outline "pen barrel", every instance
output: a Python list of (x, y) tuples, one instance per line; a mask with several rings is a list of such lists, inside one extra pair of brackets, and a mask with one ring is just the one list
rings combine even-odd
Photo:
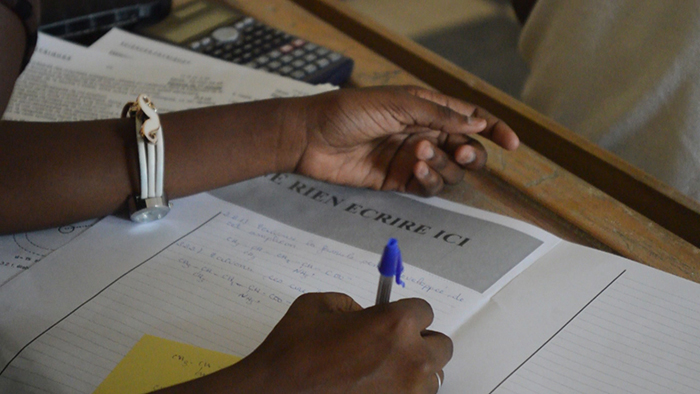
[(393, 279), (393, 276), (388, 276), (380, 275), (377, 293), (376, 301), (376, 305), (388, 303), (390, 300)]

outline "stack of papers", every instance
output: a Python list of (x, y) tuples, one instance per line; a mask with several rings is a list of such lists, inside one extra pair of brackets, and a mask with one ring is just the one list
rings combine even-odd
[[(407, 287), (396, 289), (391, 298), (420, 297), (427, 300), (436, 312), (432, 328), (451, 335), (456, 349), (440, 393), (700, 393), (700, 285), (613, 255), (569, 243), (531, 225), (436, 198), (427, 199), (328, 185), (291, 174), (273, 174), (207, 193), (177, 200), (171, 213), (160, 221), (139, 226), (115, 217), (106, 218), (0, 287), (0, 392), (92, 393), (145, 334), (243, 358), (259, 345), (296, 297), (306, 292), (335, 291), (346, 292), (366, 308), (372, 305), (377, 287), (379, 254), (389, 237), (398, 239), (406, 265), (402, 277)], [(56, 120), (51, 111), (75, 120), (104, 106), (103, 117), (112, 117), (140, 91), (150, 91), (158, 106), (172, 110), (202, 105), (317, 92), (326, 89), (266, 75), (254, 70), (223, 71), (232, 65), (200, 60), (195, 54), (167, 51), (159, 44), (116, 31), (93, 49), (83, 50), (42, 36), (39, 53), (19, 84), (7, 118)], [(38, 99), (65, 100), (73, 109), (38, 108), (25, 95)], [(114, 55), (147, 60), (125, 62)], [(112, 55), (95, 56), (97, 48)]]

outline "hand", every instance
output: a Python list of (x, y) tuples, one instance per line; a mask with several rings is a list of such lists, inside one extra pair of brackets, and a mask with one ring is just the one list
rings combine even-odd
[(432, 323), (433, 315), (431, 307), (422, 299), (406, 299), (384, 305), (363, 309), (347, 295), (335, 293), (314, 293), (300, 296), (292, 305), (286, 314), (259, 347), (247, 357), (235, 364), (207, 376), (161, 390), (158, 394), (201, 393), (317, 393), (330, 394), (337, 393), (380, 394), (408, 393), (435, 394), (438, 388), (436, 373), (444, 380), (443, 368), (452, 356), (452, 342), (447, 336), (425, 329)]
[(480, 108), (436, 92), (416, 87), (385, 87), (366, 89), (345, 89), (305, 98), (307, 140), (306, 148), (297, 164), (296, 172), (321, 180), (348, 185), (383, 190), (395, 190), (422, 195), (434, 195), (442, 189), (445, 183), (453, 184), (463, 180), (465, 171), (482, 168), (486, 161), (486, 152), (481, 143), (467, 136), (478, 134), (509, 150), (517, 148), (519, 141), (516, 135), (507, 125)]
[(290, 393), (436, 393), (438, 386), (436, 372), (440, 373), (452, 354), (452, 341), (443, 334), (424, 330), (433, 320), (432, 308), (422, 299), (407, 299), (384, 305), (363, 309), (348, 296), (336, 293), (305, 294), (297, 299), (286, 314), (261, 345), (248, 357), (262, 368), (271, 370), (270, 379), (276, 380), (273, 385), (279, 392)]

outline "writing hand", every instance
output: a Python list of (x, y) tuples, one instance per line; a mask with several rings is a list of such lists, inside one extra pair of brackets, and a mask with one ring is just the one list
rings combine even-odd
[(274, 365), (274, 373), (285, 381), (279, 383), (290, 388), (284, 392), (349, 393), (435, 393), (437, 389), (436, 372), (441, 371), (452, 355), (452, 344), (449, 338), (439, 333), (424, 331), (433, 319), (432, 309), (425, 301), (418, 299), (408, 299), (364, 310), (348, 296), (335, 293), (306, 294), (297, 300), (263, 343), (250, 357), (259, 358), (263, 365)]
[(301, 296), (292, 305), (286, 314), (259, 347), (247, 357), (232, 366), (202, 378), (162, 391), (170, 393), (209, 392), (263, 393), (357, 393), (368, 394), (417, 393), (434, 394), (438, 388), (436, 373), (444, 377), (442, 370), (452, 355), (452, 342), (447, 336), (425, 329), (433, 320), (432, 308), (422, 299), (408, 299), (363, 309), (347, 295), (335, 293), (314, 293)]
[(395, 190), (423, 195), (434, 195), (442, 189), (445, 183), (452, 184), (462, 181), (465, 171), (482, 168), (486, 161), (486, 152), (483, 146), (469, 135), (478, 134), (509, 150), (517, 148), (519, 141), (516, 134), (504, 123), (478, 107), (436, 92), (416, 87), (384, 87), (365, 89), (345, 89), (303, 99), (306, 115), (307, 144), (296, 168), (296, 172), (322, 180), (342, 184), (382, 190)]

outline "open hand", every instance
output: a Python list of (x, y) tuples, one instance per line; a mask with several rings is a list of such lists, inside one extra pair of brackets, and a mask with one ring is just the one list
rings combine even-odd
[(445, 183), (453, 184), (463, 180), (465, 171), (482, 168), (486, 161), (486, 152), (483, 146), (469, 135), (478, 134), (509, 150), (516, 149), (520, 141), (510, 127), (481, 108), (433, 91), (416, 87), (384, 87), (361, 89), (346, 89), (304, 98), (307, 138), (306, 147), (295, 169), (298, 173), (329, 182), (381, 190), (394, 190), (422, 195), (434, 195), (442, 189)]

